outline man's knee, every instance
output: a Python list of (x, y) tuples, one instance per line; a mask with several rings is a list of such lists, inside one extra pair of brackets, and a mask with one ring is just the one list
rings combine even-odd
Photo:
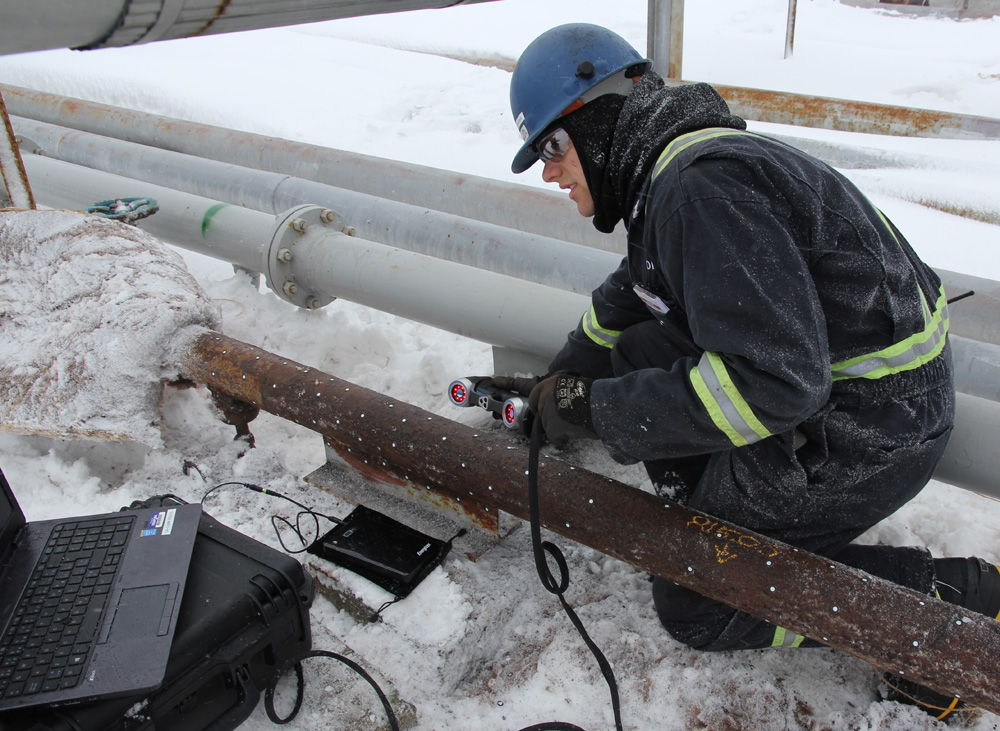
[(674, 325), (654, 320), (646, 320), (623, 331), (620, 335), (611, 354), (612, 367), (616, 376), (621, 376), (634, 371), (650, 368), (671, 369), (676, 361), (685, 356), (699, 355), (700, 351), (694, 343)]
[(714, 647), (715, 642), (724, 631), (729, 619), (735, 610), (666, 579), (655, 577), (652, 583), (653, 601), (662, 625), (675, 640), (694, 649), (709, 651), (729, 648)]

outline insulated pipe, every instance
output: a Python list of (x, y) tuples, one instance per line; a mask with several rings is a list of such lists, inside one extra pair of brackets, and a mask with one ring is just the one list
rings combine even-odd
[[(538, 469), (540, 514), (547, 529), (655, 575), (664, 577), (782, 627), (813, 638), (898, 675), (949, 694), (958, 693), (968, 703), (1000, 714), (1000, 622), (767, 538), (551, 457), (542, 457)], [(489, 511), (501, 511), (527, 519), (527, 449), (523, 446), (467, 427), (216, 333), (205, 332), (182, 360), (181, 374), (212, 389), (323, 434), (327, 442), (397, 485), (415, 485), (433, 501), (474, 500)]]
[(381, 13), (445, 7), (467, 3), (485, 2), (490, 0), (86, 0), (4, 0), (0, 30), (0, 55), (69, 47), (88, 49), (125, 46), (163, 40), (260, 29)]
[[(142, 221), (144, 229), (174, 245), (218, 257), (249, 270), (266, 274), (269, 286), (281, 297), (299, 306), (319, 307), (339, 297), (524, 354), (545, 363), (551, 360), (590, 302), (583, 296), (354, 238), (334, 229), (323, 230), (338, 218), (314, 206), (301, 206), (277, 218), (143, 183), (142, 193), (160, 201), (160, 212)], [(986, 442), (1000, 432), (1000, 403), (977, 398), (959, 401), (960, 408), (975, 407), (966, 419), (961, 411), (956, 419), (956, 430), (935, 476), (966, 488), (1000, 497), (1000, 452)], [(49, 206), (81, 209), (97, 200), (133, 195), (136, 182), (31, 154), (24, 160), (40, 201)], [(988, 369), (993, 357), (966, 366), (962, 340), (957, 337), (954, 346), (959, 375), (976, 368)]]
[(276, 215), (292, 207), (308, 202), (337, 210), (361, 238), (580, 293), (590, 294), (620, 262), (620, 256), (609, 252), (460, 217), (286, 175), (243, 168), (224, 163), (15, 117), (16, 128), (22, 137), (24, 149), (35, 145), (47, 157), (159, 185), (165, 185), (194, 194)]
[[(275, 214), (301, 203), (323, 204), (341, 213), (363, 238), (440, 257), (575, 292), (589, 292), (617, 267), (619, 255), (546, 237), (529, 235), (515, 230), (478, 225), (471, 221), (413, 207), (394, 204), (361, 194), (285, 176), (232, 167), (198, 157), (160, 151), (144, 146), (15, 117), (15, 128), (54, 158), (159, 184), (166, 184), (192, 193)], [(977, 294), (952, 306), (952, 334), (1000, 346), (1000, 282), (938, 269), (950, 297), (973, 291)], [(431, 188), (444, 183), (443, 179), (431, 177), (426, 185)], [(603, 236), (605, 245), (615, 237)], [(204, 133), (215, 140), (211, 129)], [(462, 192), (450, 188), (455, 197)]]
[(585, 296), (352, 237), (341, 231), (347, 225), (315, 206), (302, 206), (277, 217), (37, 156), (28, 155), (25, 164), (40, 201), (47, 207), (81, 209), (101, 200), (134, 195), (139, 184), (142, 195), (156, 198), (161, 210), (139, 222), (141, 228), (171, 244), (222, 259), (250, 271), (264, 273), (274, 293), (299, 306), (318, 307), (338, 297), (494, 345), (551, 360), (590, 302)]
[(448, 171), (161, 116), (22, 88), (0, 84), (11, 114), (73, 129), (259, 170), (280, 173), (417, 206), (561, 240), (584, 244), (594, 248), (624, 251), (620, 241), (595, 230), (589, 221), (578, 215), (575, 205), (563, 193)]
[[(142, 226), (155, 235), (185, 248), (200, 240), (199, 225), (216, 200), (250, 206), (276, 215), (305, 202), (322, 204), (339, 213), (361, 238), (426, 254), (580, 294), (589, 293), (619, 264), (618, 255), (560, 241), (530, 236), (408, 206), (281, 175), (237, 168), (230, 165), (26, 120), (17, 120), (19, 129), (45, 150), (45, 155), (98, 169), (110, 169), (150, 182), (141, 184), (131, 181), (91, 183), (80, 179), (101, 179), (98, 172), (89, 177), (83, 169), (49, 176), (51, 188), (77, 184), (99, 190), (131, 191), (132, 195), (156, 189), (164, 199), (176, 197), (174, 191), (153, 185), (156, 180), (214, 200), (192, 206), (184, 230), (169, 230), (167, 216), (177, 218), (185, 203), (174, 203)], [(956, 335), (953, 342), (958, 390), (1000, 402), (1000, 316), (1000, 282), (943, 272), (950, 296), (974, 290), (977, 294), (952, 305), (952, 333), (975, 333), (976, 339)], [(260, 265), (248, 266), (246, 261), (259, 261), (258, 252), (243, 252), (235, 246), (246, 237), (239, 228), (232, 239), (211, 243), (214, 249), (232, 244), (234, 250), (213, 255), (254, 271)], [(55, 200), (80, 200), (64, 189)]]
[[(502, 182), (216, 127), (0, 84), (13, 114), (127, 140), (257, 169), (280, 172), (415, 205), (601, 249), (624, 253), (624, 237), (603, 235), (576, 213), (574, 205), (561, 194), (533, 187)], [(950, 169), (955, 164), (944, 158), (927, 155), (897, 153), (854, 145), (834, 144), (785, 135), (771, 135), (840, 168), (924, 167)], [(922, 193), (923, 204), (951, 211), (954, 202), (940, 198), (934, 189)], [(969, 217), (993, 224), (1000, 220), (1000, 208), (966, 212)], [(997, 175), (995, 164), (963, 160), (963, 170)]]
[(1000, 281), (992, 280), (967, 274), (943, 270), (936, 270), (942, 281), (950, 298), (970, 292), (974, 292), (973, 296), (958, 301), (949, 306), (952, 333), (985, 343), (1000, 344)]
[(29, 177), (38, 188), (38, 201), (47, 207), (81, 210), (99, 201), (140, 195), (155, 198), (160, 206), (158, 213), (140, 221), (142, 229), (166, 242), (213, 257), (250, 271), (260, 273), (274, 227), (274, 216), (194, 196), (167, 188), (145, 184), (34, 155), (24, 155), (24, 161)]
[(1000, 346), (950, 334), (954, 358), (956, 388), (962, 393), (1000, 403)]
[[(493, 180), (207, 125), (1, 84), (11, 114), (160, 148), (257, 169), (283, 173), (410, 204), (601, 249), (624, 253), (623, 236), (605, 236), (577, 214), (574, 204), (563, 195), (550, 190)], [(915, 167), (953, 169), (955, 162), (938, 156), (893, 152), (855, 145), (836, 144), (787, 135), (769, 134), (840, 168), (853, 169)], [(1000, 174), (995, 163), (962, 160), (962, 169), (987, 175)], [(949, 211), (954, 202), (937, 197), (934, 190), (924, 193), (927, 203)], [(994, 223), (1000, 219), (1000, 208), (979, 213), (976, 220)]]
[(954, 429), (950, 437), (944, 454), (934, 473), (934, 478), (961, 488), (1000, 499), (1000, 460), (997, 456), (1000, 431), (1000, 403), (963, 393), (956, 393), (956, 412)]
[[(546, 191), (366, 156), (209, 126), (0, 84), (10, 111), (14, 114), (162, 148), (252, 168), (280, 172), (462, 216), (498, 224), (544, 236), (623, 254), (621, 237), (599, 234), (586, 220), (577, 215), (570, 201)], [(961, 303), (961, 316), (953, 325), (952, 333), (1000, 345), (1000, 298), (995, 295), (998, 283), (937, 269), (951, 296), (975, 288), (980, 294)], [(795, 138), (784, 138), (792, 144), (842, 167), (934, 167), (946, 164), (942, 159), (921, 155), (899, 155), (875, 149), (824, 143)], [(986, 173), (995, 173), (995, 166), (964, 162)], [(209, 192), (208, 197), (222, 197)]]

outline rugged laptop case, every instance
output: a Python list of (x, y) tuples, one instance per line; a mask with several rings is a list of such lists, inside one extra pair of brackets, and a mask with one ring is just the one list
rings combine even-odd
[(203, 513), (164, 683), (148, 696), (57, 708), (26, 718), (24, 714), (0, 718), (0, 731), (227, 731), (237, 728), (251, 713), (275, 674), (291, 659), (312, 649), (309, 611), (313, 598), (312, 581), (296, 559), (257, 542)]

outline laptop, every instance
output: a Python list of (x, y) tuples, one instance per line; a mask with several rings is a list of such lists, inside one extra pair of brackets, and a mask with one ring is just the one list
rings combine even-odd
[(74, 704), (120, 696), (144, 694), (159, 687), (164, 676), (201, 514), (199, 503), (27, 523), (8, 482), (0, 470), (0, 712)]

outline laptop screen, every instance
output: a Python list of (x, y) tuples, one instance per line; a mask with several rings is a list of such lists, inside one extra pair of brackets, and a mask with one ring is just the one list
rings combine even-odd
[(14, 541), (18, 533), (25, 524), (25, 517), (16, 501), (1, 469), (0, 471), (0, 565), (6, 562), (13, 547)]

